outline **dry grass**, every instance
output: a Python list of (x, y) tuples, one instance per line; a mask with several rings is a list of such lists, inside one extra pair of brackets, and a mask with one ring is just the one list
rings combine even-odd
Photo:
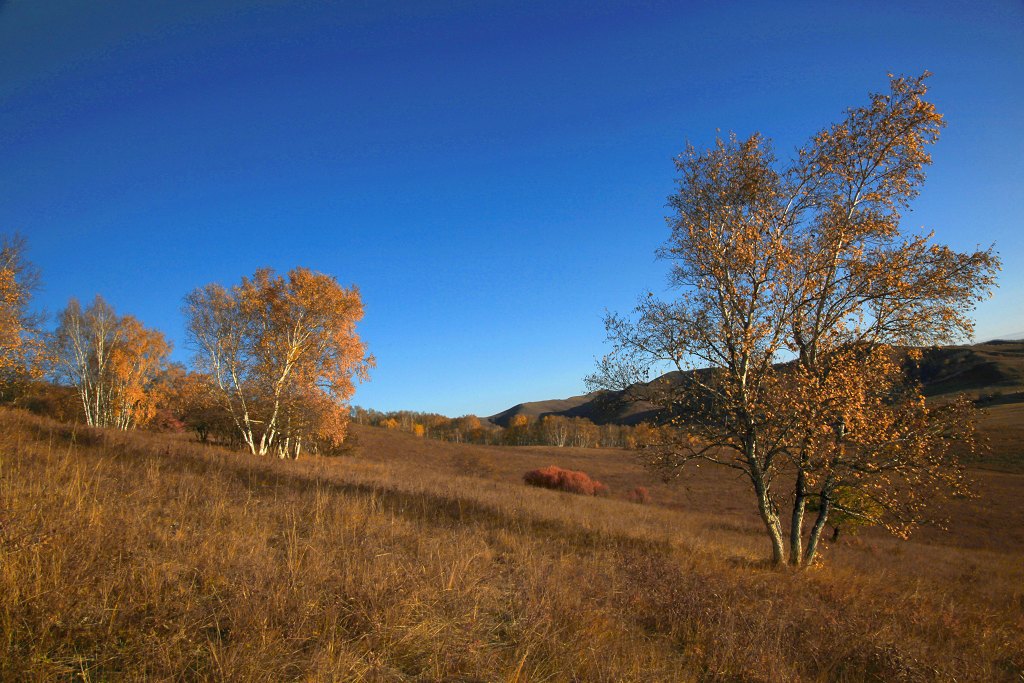
[(1024, 401), (1017, 402), (997, 403), (986, 406), (979, 420), (979, 428), (987, 443), (987, 449), (979, 459), (977, 464), (982, 468), (1024, 473)]
[[(1024, 541), (1019, 534), (992, 534), (985, 522), (1023, 526), (1024, 476), (984, 472), (987, 501), (959, 501), (962, 528), (903, 544), (869, 533), (830, 547), (825, 565), (805, 573), (775, 572), (759, 564), (766, 548), (737, 481), (704, 471), (687, 488), (658, 485), (620, 451), (491, 448), (439, 443), (371, 429), (358, 430), (362, 446), (357, 457), (287, 463), (234, 454), (168, 437), (87, 432), (9, 412), (0, 412), (0, 680), (159, 679), (438, 681), (935, 680), (1021, 680), (1024, 663)], [(589, 472), (611, 486), (612, 498), (581, 497), (527, 487), (519, 481), (522, 471), (552, 462)], [(638, 484), (651, 487), (653, 504), (638, 507), (625, 499)]]

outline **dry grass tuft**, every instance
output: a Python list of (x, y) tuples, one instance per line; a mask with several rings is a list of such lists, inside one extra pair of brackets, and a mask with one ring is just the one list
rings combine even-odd
[(629, 493), (629, 500), (639, 504), (646, 504), (650, 502), (650, 494), (648, 488), (644, 486), (637, 486)]

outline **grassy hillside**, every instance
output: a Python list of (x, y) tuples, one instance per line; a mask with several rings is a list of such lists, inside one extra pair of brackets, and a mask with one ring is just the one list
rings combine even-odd
[[(432, 681), (941, 680), (1020, 681), (1024, 659), (1024, 475), (977, 471), (980, 499), (955, 501), (951, 532), (930, 531), (905, 544), (871, 532), (842, 539), (827, 550), (827, 563), (806, 573), (777, 572), (760, 564), (767, 550), (740, 483), (725, 473), (704, 470), (680, 487), (658, 485), (622, 450), (484, 447), (436, 442), (370, 428), (356, 429), (360, 447), (354, 457), (283, 462), (201, 447), (180, 438), (86, 431), (3, 410), (0, 423), (0, 680), (167, 679)], [(610, 498), (586, 498), (523, 486), (522, 471), (551, 463), (586, 470), (612, 487)], [(628, 487), (649, 484), (654, 502), (643, 507), (623, 500)]]

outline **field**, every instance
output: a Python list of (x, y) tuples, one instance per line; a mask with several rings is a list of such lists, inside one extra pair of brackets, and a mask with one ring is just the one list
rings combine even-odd
[[(950, 531), (926, 530), (904, 543), (873, 531), (844, 536), (826, 549), (823, 564), (799, 573), (766, 568), (767, 546), (743, 484), (727, 473), (705, 468), (670, 486), (652, 479), (631, 453), (622, 450), (489, 447), (444, 443), (372, 428), (356, 428), (358, 447), (347, 457), (280, 462), (201, 446), (182, 436), (90, 431), (4, 410), (0, 419), (0, 680), (164, 679), (434, 681), (928, 681), (1020, 681), (1024, 675), (1024, 478), (1020, 470), (1021, 417), (1014, 405), (994, 406), (985, 421), (998, 452), (973, 471), (979, 497), (952, 502)], [(612, 488), (610, 497), (588, 498), (523, 486), (522, 472), (550, 464), (585, 470)], [(651, 504), (628, 503), (626, 493), (639, 484), (650, 488)]]

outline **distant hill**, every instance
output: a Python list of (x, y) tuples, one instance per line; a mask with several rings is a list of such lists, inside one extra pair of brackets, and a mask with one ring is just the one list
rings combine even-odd
[[(976, 397), (1000, 393), (1008, 398), (1024, 401), (1024, 341), (995, 340), (973, 345), (926, 348), (916, 374), (923, 383), (925, 396), (934, 397), (965, 392)], [(599, 391), (573, 397), (521, 403), (488, 418), (492, 423), (506, 427), (513, 417), (521, 414), (536, 419), (549, 415), (586, 418), (596, 423), (634, 424), (658, 418), (658, 408), (653, 404), (642, 401), (626, 401), (621, 391)], [(673, 380), (679, 373), (670, 373), (654, 381)]]
[(558, 415), (568, 417), (584, 417), (598, 424), (612, 423), (621, 424), (635, 424), (656, 418), (659, 409), (654, 405), (646, 402), (625, 402), (622, 397), (623, 392), (613, 391), (597, 391), (588, 394), (561, 399), (522, 403), (487, 418), (493, 423), (506, 428), (514, 416), (522, 414), (532, 418), (539, 418), (545, 415)]
[(974, 395), (998, 392), (1004, 393), (1024, 388), (1024, 341), (995, 340), (969, 346), (936, 347), (926, 350), (920, 364), (919, 378), (923, 383), (925, 396), (936, 396), (966, 392)]

